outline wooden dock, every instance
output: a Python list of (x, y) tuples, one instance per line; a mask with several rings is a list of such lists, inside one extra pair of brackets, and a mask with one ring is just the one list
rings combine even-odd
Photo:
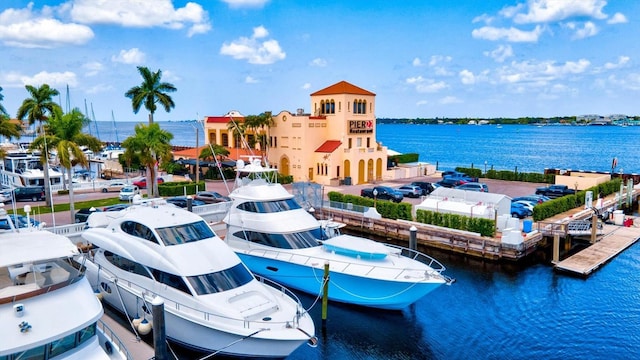
[(113, 317), (118, 316), (112, 313), (109, 308), (105, 308), (105, 313), (101, 319), (117, 336), (124, 345), (131, 356), (135, 360), (144, 360), (153, 359), (155, 356), (155, 351), (152, 346), (151, 346), (142, 340), (136, 338), (136, 336), (131, 329), (124, 326)]
[(566, 272), (581, 276), (587, 276), (630, 246), (639, 240), (640, 236), (640, 227), (627, 227), (616, 225), (604, 225), (603, 235), (598, 242), (559, 262), (555, 265), (555, 269), (564, 272)]

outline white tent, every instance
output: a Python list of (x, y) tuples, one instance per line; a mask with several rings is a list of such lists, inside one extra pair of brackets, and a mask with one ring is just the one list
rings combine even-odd
[(473, 217), (478, 217), (494, 219), (495, 215), (510, 214), (511, 204), (511, 198), (502, 194), (469, 191), (439, 187), (434, 190), (421, 204), (415, 206), (419, 209), (444, 213), (449, 213)]

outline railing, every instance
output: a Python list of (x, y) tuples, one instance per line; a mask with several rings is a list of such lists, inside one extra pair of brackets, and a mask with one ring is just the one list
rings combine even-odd
[(116, 344), (116, 346), (121, 350), (119, 351), (125, 355), (127, 360), (134, 360), (133, 356), (129, 352), (125, 344), (107, 324), (103, 321), (100, 318), (97, 323), (98, 327), (101, 331), (104, 336), (106, 340)]

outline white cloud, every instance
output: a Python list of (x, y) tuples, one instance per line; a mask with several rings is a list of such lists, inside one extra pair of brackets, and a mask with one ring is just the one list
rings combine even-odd
[(593, 36), (595, 36), (599, 31), (597, 27), (593, 22), (588, 21), (581, 25), (574, 22), (570, 22), (564, 25), (566, 27), (574, 31), (573, 39), (581, 39)]
[(425, 79), (421, 76), (417, 76), (419, 77), (414, 77), (406, 79), (406, 83), (415, 86), (416, 91), (423, 93), (432, 93), (437, 92), (446, 88), (448, 88), (448, 86), (445, 82), (441, 81), (437, 82), (431, 79)]
[(451, 56), (436, 55), (432, 55), (429, 62), (429, 66), (433, 67), (440, 63), (445, 62), (451, 62), (452, 58)]
[(73, 20), (85, 24), (115, 24), (127, 27), (153, 27), (158, 26), (173, 29), (181, 29), (186, 26), (191, 25), (188, 31), (189, 36), (207, 32), (211, 29), (208, 14), (198, 3), (188, 2), (184, 7), (175, 9), (171, 0), (138, 0), (134, 1), (126, 0), (74, 0), (68, 12)]
[(626, 23), (629, 21), (628, 20), (624, 14), (620, 13), (616, 13), (606, 22), (609, 24), (615, 24)]
[(87, 89), (86, 88), (86, 93), (91, 94), (95, 94), (104, 93), (110, 91), (114, 89), (112, 85), (102, 84), (98, 84), (94, 86)]
[(497, 48), (489, 52), (490, 51), (485, 51), (483, 54), (486, 56), (493, 58), (496, 62), (500, 62), (500, 63), (504, 62), (506, 58), (513, 57), (514, 55), (512, 47), (509, 45), (499, 45)]
[(474, 74), (470, 71), (466, 69), (460, 71), (459, 76), (462, 83), (466, 85), (474, 84), (476, 81)]
[(221, 0), (226, 3), (232, 8), (260, 8), (264, 6), (269, 0)]
[(613, 63), (609, 62), (605, 63), (604, 67), (607, 69), (614, 69), (622, 67), (627, 64), (630, 60), (631, 59), (627, 56), (620, 56), (617, 63)]
[(482, 22), (488, 25), (489, 24), (491, 24), (494, 20), (495, 19), (487, 14), (482, 14), (482, 15), (475, 17), (472, 21), (472, 23)]
[(462, 100), (454, 96), (447, 96), (438, 100), (439, 103), (444, 105), (458, 103), (462, 103)]
[(527, 0), (527, 13), (520, 12), (524, 7), (520, 6), (516, 8), (505, 8), (502, 13), (506, 17), (513, 17), (514, 22), (519, 24), (536, 23), (555, 22), (574, 17), (587, 17), (597, 19), (603, 19), (608, 17), (601, 11), (607, 3), (606, 0)]
[(311, 66), (322, 67), (323, 67), (327, 66), (327, 62), (325, 59), (319, 58), (315, 58), (317, 59), (313, 59), (310, 63)]
[(82, 65), (82, 68), (86, 70), (85, 76), (91, 77), (96, 75), (104, 70), (104, 67), (102, 63), (95, 61), (93, 62), (86, 63)]
[(307, 83), (303, 84), (301, 88), (304, 90), (307, 90), (311, 88), (311, 84), (310, 83)]
[(162, 80), (168, 82), (176, 82), (181, 80), (181, 78), (171, 70), (163, 70), (162, 73)]
[(121, 50), (119, 54), (112, 56), (111, 61), (116, 62), (127, 64), (140, 64), (144, 62), (146, 57), (145, 53), (141, 51), (137, 48), (133, 48), (128, 50)]
[(417, 106), (427, 105), (430, 103), (426, 100), (421, 100), (416, 103)]
[(499, 82), (506, 83), (525, 83), (535, 86), (543, 86), (553, 81), (564, 78), (570, 75), (575, 75), (583, 73), (587, 71), (591, 64), (587, 59), (581, 59), (577, 61), (569, 61), (563, 64), (557, 64), (553, 61), (544, 61), (540, 62), (532, 61), (512, 62), (509, 66), (505, 66), (495, 71)]
[(94, 37), (93, 31), (88, 27), (83, 25), (72, 23), (64, 23), (51, 17), (51, 8), (45, 7), (41, 13), (39, 13), (33, 10), (33, 3), (30, 3), (27, 8), (19, 9), (8, 8), (0, 13), (0, 39), (5, 45), (14, 47), (37, 48), (52, 48), (67, 45), (81, 45), (86, 43)]
[(524, 31), (513, 27), (509, 28), (499, 28), (486, 26), (472, 31), (472, 36), (476, 38), (495, 41), (500, 40), (504, 40), (512, 42), (537, 42), (544, 29), (544, 28), (538, 25), (532, 31)]
[(52, 72), (43, 71), (31, 76), (13, 72), (5, 75), (4, 80), (11, 84), (24, 86), (25, 85), (31, 85), (37, 87), (47, 83), (52, 88), (68, 86), (75, 87), (78, 85), (77, 77), (75, 73), (69, 71), (63, 72)]
[(260, 82), (254, 78), (250, 76), (246, 76), (245, 81), (245, 83), (250, 84), (254, 84)]
[(252, 38), (242, 37), (229, 43), (224, 43), (220, 50), (220, 54), (232, 56), (235, 59), (247, 60), (250, 64), (271, 64), (277, 61), (282, 60), (286, 57), (286, 53), (281, 49), (277, 40), (268, 40), (261, 42), (257, 40), (268, 35), (268, 32), (264, 27), (260, 26), (256, 28), (255, 27)]
[(425, 66), (424, 65), (424, 63), (422, 63), (421, 59), (417, 57), (412, 61), (412, 65), (415, 67)]

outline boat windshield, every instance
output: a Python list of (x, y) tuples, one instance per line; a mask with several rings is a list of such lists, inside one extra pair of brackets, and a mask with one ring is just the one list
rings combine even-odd
[(251, 274), (242, 263), (238, 263), (238, 264), (228, 269), (203, 275), (193, 276), (188, 276), (187, 279), (198, 295), (203, 295), (226, 291), (236, 288), (248, 283), (253, 280), (253, 276)]
[(320, 245), (318, 239), (324, 238), (320, 228), (316, 229), (294, 233), (282, 234), (265, 233), (253, 231), (236, 231), (233, 235), (241, 239), (268, 246), (281, 249), (301, 249), (314, 247)]
[(204, 220), (192, 223), (161, 228), (157, 228), (156, 230), (161, 240), (166, 246), (177, 245), (201, 240), (209, 238), (215, 237), (214, 233)]
[(286, 199), (284, 200), (265, 201), (257, 202), (246, 202), (241, 204), (236, 208), (243, 210), (251, 212), (260, 213), (272, 213), (299, 209), (302, 207), (293, 199)]

